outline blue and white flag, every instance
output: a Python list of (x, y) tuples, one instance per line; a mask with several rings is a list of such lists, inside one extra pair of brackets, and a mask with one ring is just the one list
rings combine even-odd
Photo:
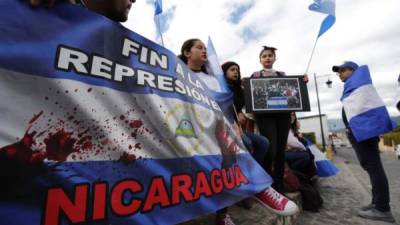
[(335, 4), (335, 0), (314, 0), (314, 4), (313, 2), (309, 7), (309, 10), (325, 14), (327, 14), (327, 16), (323, 21), (320, 27), (319, 33), (318, 34), (317, 39), (321, 36), (334, 25), (336, 19), (335, 12), (335, 8), (336, 8)]
[(326, 177), (335, 176), (338, 172), (339, 174), (339, 169), (329, 160), (326, 158), (325, 154), (323, 154), (317, 146), (310, 141), (306, 139), (307, 143), (306, 147), (310, 150), (314, 157), (314, 162), (316, 166), (317, 171), (317, 175), (321, 177)]
[(163, 12), (162, 0), (154, 0), (154, 5), (155, 9), (154, 14), (154, 20), (156, 27), (156, 38), (157, 42), (163, 46), (164, 46), (164, 42), (162, 34), (162, 26), (160, 20), (161, 15)]
[(373, 86), (368, 66), (360, 66), (345, 82), (343, 93), (341, 98), (349, 125), (350, 128), (355, 138), (359, 142), (386, 133), (394, 129), (396, 125), (391, 119), (387, 109), (384, 103), (378, 94), (374, 86)]
[(154, 15), (156, 16), (162, 13), (163, 11), (162, 0), (154, 0), (155, 10), (155, 11)]
[(272, 179), (258, 164), (240, 142), (240, 138), (221, 108), (224, 101), (218, 94), (212, 94), (207, 85), (170, 51), (106, 18), (73, 4), (59, 4), (51, 9), (44, 8), (34, 9), (23, 1), (15, 0), (1, 0), (0, 17), (0, 217), (1, 224), (19, 225), (116, 224), (124, 225), (177, 224), (220, 209), (261, 191), (271, 185)]
[(208, 72), (215, 75), (218, 81), (223, 92), (230, 92), (230, 90), (228, 87), (225, 77), (224, 77), (220, 62), (219, 62), (217, 54), (211, 39), (211, 37), (208, 37), (207, 46), (207, 55), (208, 59), (207, 68)]

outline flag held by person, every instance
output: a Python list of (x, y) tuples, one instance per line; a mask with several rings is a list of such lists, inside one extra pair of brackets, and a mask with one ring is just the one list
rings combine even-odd
[(313, 2), (309, 7), (309, 10), (325, 14), (327, 14), (327, 16), (323, 21), (321, 24), (319, 32), (317, 38), (321, 36), (333, 26), (336, 20), (335, 11), (336, 6), (335, 1), (336, 0), (314, 0), (314, 4)]
[(160, 21), (160, 17), (163, 12), (163, 7), (162, 0), (154, 0), (154, 5), (155, 9), (154, 14), (154, 19), (156, 26), (156, 36), (157, 42), (159, 42), (163, 47), (164, 45), (164, 41), (162, 33), (161, 23)]

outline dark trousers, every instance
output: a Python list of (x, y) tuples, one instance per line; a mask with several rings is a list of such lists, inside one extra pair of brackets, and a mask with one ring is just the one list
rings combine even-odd
[(286, 151), (285, 154), (285, 158), (291, 169), (297, 171), (301, 172), (305, 174), (309, 172), (309, 171), (306, 170), (309, 168), (310, 163), (313, 163), (310, 155), (307, 151), (303, 151), (300, 150), (296, 151)]
[(256, 119), (261, 135), (265, 136), (270, 142), (270, 146), (264, 159), (262, 166), (268, 173), (272, 175), (274, 181), (273, 186), (277, 191), (282, 192), (283, 190), (283, 177), (284, 173), (285, 153), (289, 129), (290, 129), (290, 113), (275, 113), (273, 114), (257, 114)]
[(387, 178), (381, 161), (379, 149), (378, 145), (379, 141), (378, 137), (371, 138), (361, 142), (357, 142), (352, 134), (348, 132), (348, 137), (356, 153), (358, 159), (363, 169), (367, 172), (369, 176), (372, 189), (372, 203), (376, 205), (376, 209), (384, 212), (390, 210), (389, 202), (390, 202), (389, 190), (389, 186)]

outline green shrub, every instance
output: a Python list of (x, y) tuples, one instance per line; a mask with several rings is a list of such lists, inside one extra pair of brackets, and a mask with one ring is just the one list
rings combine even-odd
[(398, 132), (391, 132), (383, 135), (382, 137), (383, 139), (384, 145), (389, 146), (393, 146), (393, 142), (396, 145), (400, 144), (400, 131), (396, 131)]

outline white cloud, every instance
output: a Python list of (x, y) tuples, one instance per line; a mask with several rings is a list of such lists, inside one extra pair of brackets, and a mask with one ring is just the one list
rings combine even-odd
[[(275, 69), (282, 70), (289, 74), (304, 74), (319, 27), (325, 15), (307, 10), (312, 1), (284, 0), (200, 0), (169, 0), (164, 2), (164, 11), (176, 7), (174, 15), (171, 19), (169, 28), (164, 34), (166, 47), (178, 54), (181, 45), (186, 39), (195, 37), (206, 41), (208, 36), (211, 36), (221, 61), (234, 60), (240, 64), (243, 76), (249, 76), (253, 71), (261, 69), (258, 58), (258, 54), (263, 44), (277, 47), (278, 61), (274, 64)], [(397, 19), (400, 8), (400, 0), (384, 0), (380, 1), (372, 0), (336, 0), (336, 24), (319, 39), (309, 73), (311, 81), (313, 72), (318, 75), (331, 74), (331, 66), (345, 60), (352, 60), (360, 64), (365, 64), (369, 65), (374, 83), (378, 92), (389, 108), (391, 115), (395, 116), (399, 115), (394, 106), (394, 99), (397, 92), (397, 77), (400, 72), (400, 20)], [(150, 2), (138, 1), (134, 4), (129, 21), (124, 25), (149, 39), (155, 40), (155, 28), (153, 18), (154, 9)], [(340, 98), (343, 85), (336, 76), (332, 74), (330, 78), (333, 82), (333, 89), (328, 89), (324, 84), (326, 78), (318, 78), (322, 114), (326, 113), (331, 119), (340, 117)], [(240, 5), (247, 5), (253, 2), (253, 7), (248, 10), (237, 24), (232, 24), (229, 19), (232, 12)], [(308, 84), (312, 111), (308, 115), (317, 113), (314, 81)], [(248, 40), (243, 33), (246, 28), (255, 33), (255, 38)]]

